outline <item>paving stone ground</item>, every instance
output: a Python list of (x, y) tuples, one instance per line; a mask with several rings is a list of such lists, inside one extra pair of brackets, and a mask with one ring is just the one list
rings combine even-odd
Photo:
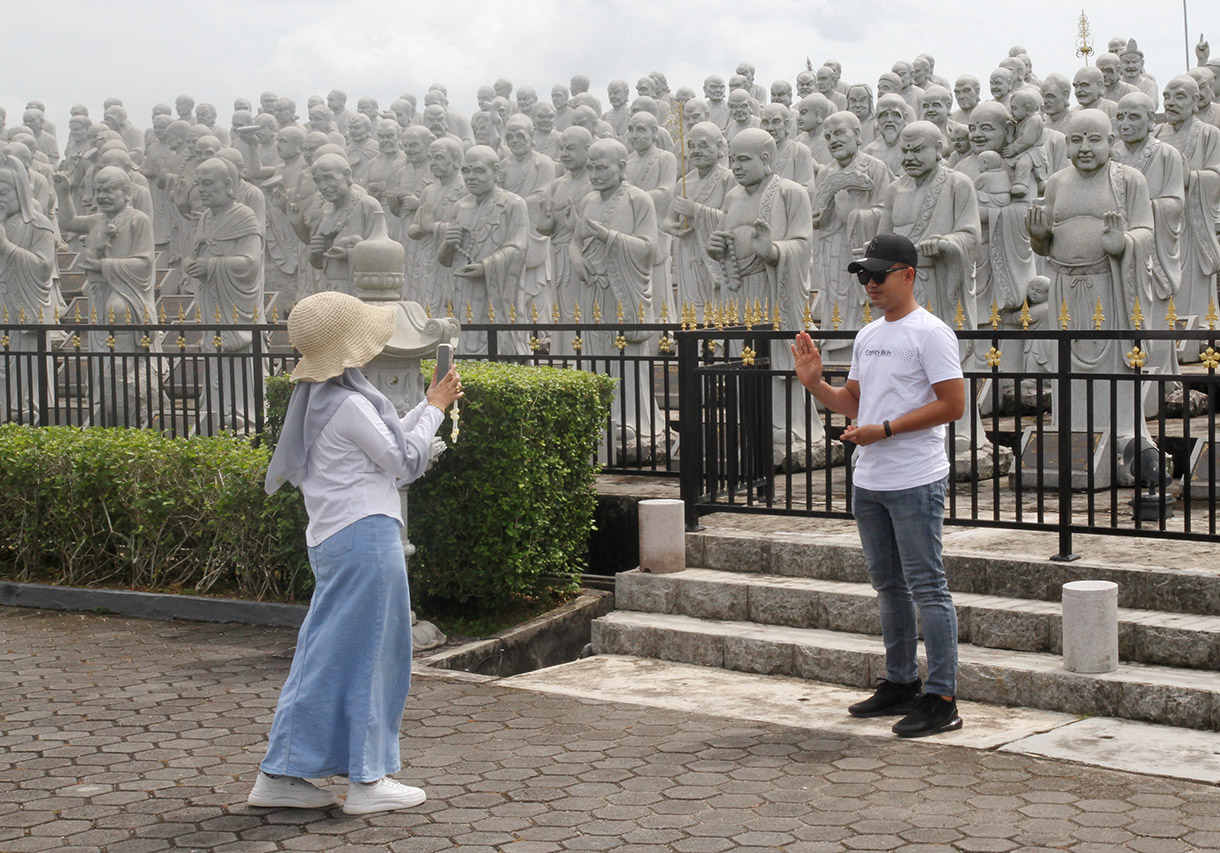
[(132, 620), (117, 617), (0, 608), (0, 851), (151, 853), (164, 850), (231, 851), (499, 851), (525, 853), (560, 851), (793, 851), (1047, 851), (1172, 853), (1220, 849), (1220, 788), (1018, 755), (866, 738), (809, 728), (786, 727), (545, 694), (432, 674), (416, 678), (401, 731), (406, 768), (399, 778), (427, 788), (428, 802), (409, 811), (350, 818), (336, 808), (320, 811), (254, 809), (243, 802), (254, 777), (294, 636), (288, 629)]

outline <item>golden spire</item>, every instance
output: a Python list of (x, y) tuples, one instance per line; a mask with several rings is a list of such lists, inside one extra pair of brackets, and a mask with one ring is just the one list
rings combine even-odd
[(955, 310), (954, 319), (957, 329), (961, 331), (964, 327), (965, 319), (963, 304), (959, 297)]
[(865, 325), (870, 324), (873, 320), (871, 305), (869, 302), (865, 302), (863, 309), (863, 321)]
[(531, 300), (530, 319), (531, 323), (537, 323), (539, 319), (539, 313), (537, 307), (536, 301)]
[(1022, 307), (1022, 310), (1019, 317), (1024, 331), (1028, 331), (1032, 320), (1032, 316), (1030, 313), (1028, 299), (1024, 299)]
[(1058, 317), (1060, 324), (1061, 330), (1068, 330), (1070, 323), (1070, 313), (1066, 302), (1066, 298), (1063, 298), (1061, 306), (1061, 310)]
[(811, 310), (810, 302), (807, 300), (804, 307), (802, 315), (802, 325), (805, 330), (809, 330), (811, 328), (813, 320)]
[(1144, 320), (1144, 316), (1142, 312), (1138, 297), (1138, 294), (1134, 299), (1133, 309), (1131, 319), (1133, 329), (1138, 330), (1142, 328), (1142, 324)]
[(593, 304), (592, 315), (593, 322), (599, 324), (602, 322), (602, 312), (599, 301), (595, 299)]
[(515, 303), (510, 305), (509, 310), (509, 323), (517, 323), (518, 318)]
[(661, 323), (668, 324), (670, 321), (668, 302), (663, 302), (662, 309), (659, 319)]
[(782, 323), (782, 318), (779, 305), (778, 300), (773, 309), (772, 320), (772, 326), (773, 330), (780, 330)]
[(494, 307), (489, 301), (488, 306), (488, 322), (494, 324), (496, 321), (496, 315), (494, 309)]
[[(112, 305), (108, 310), (108, 320), (110, 324), (114, 324), (116, 322), (116, 318), (115, 311)], [(219, 313), (217, 318), (219, 320)], [(22, 320), (24, 319), (22, 316)]]
[(833, 330), (838, 331), (840, 328), (842, 320), (837, 299), (834, 305), (831, 318), (832, 326)]
[(1176, 328), (1178, 318), (1173, 297), (1171, 295), (1168, 301), (1165, 319), (1167, 327), (1172, 330)]
[(1101, 330), (1105, 322), (1105, 317), (1102, 304), (1100, 299), (1098, 297), (1092, 319), (1095, 330)]
[(1208, 312), (1205, 316), (1205, 320), (1207, 321), (1209, 330), (1213, 330), (1216, 328), (1216, 324), (1220, 319), (1217, 315), (1216, 307), (1214, 297), (1209, 303), (1209, 307)]
[(466, 307), (466, 324), (472, 324), (474, 319), (473, 314), (472, 306), (468, 300)]
[(425, 304), (424, 306), (426, 318), (431, 319), (432, 317), (431, 309), (429, 304)]
[(1001, 319), (1000, 315), (998, 311), (998, 307), (995, 299), (993, 298), (991, 306), (990, 321), (992, 329), (994, 330), (998, 329)]
[(625, 319), (625, 314), (621, 300), (616, 300), (616, 323), (622, 324)]
[(1090, 30), (1088, 17), (1082, 8), (1078, 21), (1076, 44), (1076, 55), (1085, 60), (1085, 64), (1088, 65), (1089, 57), (1094, 53), (1093, 46), (1093, 38)]
[(579, 302), (577, 302), (574, 307), (573, 316), (573, 321), (578, 324), (583, 322), (582, 313), (580, 307)]
[(561, 314), (559, 306), (558, 301), (552, 306), (552, 322), (558, 324), (561, 320)]

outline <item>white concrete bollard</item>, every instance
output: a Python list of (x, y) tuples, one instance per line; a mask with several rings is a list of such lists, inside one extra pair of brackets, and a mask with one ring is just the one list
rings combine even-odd
[(1113, 672), (1119, 664), (1117, 607), (1118, 584), (1107, 581), (1076, 581), (1064, 584), (1062, 588), (1062, 644), (1064, 667), (1067, 671), (1090, 674)]
[(672, 499), (647, 499), (638, 503), (640, 571), (654, 573), (671, 573), (685, 570), (685, 532), (684, 501)]

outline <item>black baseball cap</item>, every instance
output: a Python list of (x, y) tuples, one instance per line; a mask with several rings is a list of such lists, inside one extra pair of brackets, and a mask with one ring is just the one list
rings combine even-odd
[(887, 270), (896, 263), (906, 265), (913, 268), (917, 267), (918, 253), (913, 243), (906, 237), (892, 233), (878, 234), (867, 246), (864, 258), (850, 263), (847, 268), (848, 272), (854, 274), (864, 271), (871, 272), (879, 272)]

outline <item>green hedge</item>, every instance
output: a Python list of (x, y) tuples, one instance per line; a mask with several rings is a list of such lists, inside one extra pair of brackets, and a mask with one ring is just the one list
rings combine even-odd
[(8, 424), (0, 426), (0, 558), (4, 575), (16, 580), (87, 586), (118, 586), (146, 590), (222, 594), (261, 599), (293, 600), (307, 598), (313, 583), (304, 549), (304, 510), (298, 493), (288, 492), (268, 499), (262, 488), (269, 452), (235, 437), (172, 439), (150, 430), (54, 427), (37, 428)]
[[(306, 600), (313, 586), (304, 543), (306, 516), (299, 490), (288, 487), (269, 497), (262, 491), (266, 467), (278, 433), (291, 389), (285, 377), (267, 381), (268, 418), (261, 447), (236, 437), (174, 439), (149, 430), (0, 425), (0, 576), (22, 581), (242, 596), (257, 599)], [(584, 372), (464, 361), (461, 366), (464, 389), (460, 439), (410, 492), (410, 538), (419, 548), (411, 564), (414, 591), (424, 604), (457, 604), (483, 614), (542, 595), (554, 575), (573, 587), (582, 568), (593, 523), (595, 472), (589, 464), (609, 410), (613, 381)], [(440, 432), (448, 440), (452, 425), (447, 421)]]
[[(563, 589), (575, 588), (585, 563), (596, 502), (594, 469), (590, 463), (609, 414), (615, 380), (580, 371), (471, 361), (459, 363), (465, 396), (460, 405), (460, 434), (431, 471), (409, 489), (409, 533), (418, 550), (411, 562), (413, 592), (426, 604), (459, 604), (487, 612), (546, 592), (549, 577), (559, 577)], [(448, 443), (452, 425), (447, 418), (440, 432)]]

